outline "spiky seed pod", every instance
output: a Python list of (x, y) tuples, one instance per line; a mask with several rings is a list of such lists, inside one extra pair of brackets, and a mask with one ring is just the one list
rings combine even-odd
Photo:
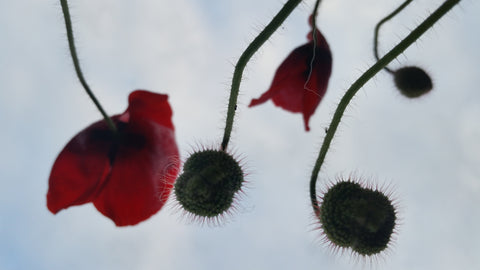
[(396, 211), (390, 199), (380, 191), (367, 188), (363, 188), (360, 184), (349, 181), (340, 181), (333, 186), (323, 195), (323, 201), (320, 207), (320, 221), (324, 232), (327, 238), (336, 246), (345, 248), (349, 247), (355, 252), (359, 254), (368, 256), (377, 254), (387, 248), (394, 230), (396, 218)]
[(422, 69), (418, 67), (412, 66), (407, 66), (394, 71), (394, 81), (396, 86), (404, 96), (411, 98), (415, 98), (425, 94), (429, 92), (433, 87), (432, 81), (429, 75)]
[(219, 216), (228, 210), (232, 205), (235, 195), (240, 189), (244, 180), (244, 175), (241, 167), (237, 161), (229, 154), (224, 151), (218, 150), (202, 150), (191, 155), (184, 164), (183, 172), (176, 181), (175, 186), (175, 192), (176, 198), (182, 207), (187, 211), (197, 217), (211, 218)]

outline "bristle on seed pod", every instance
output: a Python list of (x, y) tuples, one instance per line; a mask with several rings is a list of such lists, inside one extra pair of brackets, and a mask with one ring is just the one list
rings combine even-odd
[(396, 223), (396, 211), (394, 205), (387, 195), (378, 190), (363, 187), (358, 183), (350, 181), (340, 181), (332, 186), (323, 195), (322, 202), (320, 206), (320, 219), (321, 227), (327, 239), (337, 248), (351, 248), (353, 252), (363, 256), (368, 256), (375, 255), (386, 249), (390, 242)]
[(202, 150), (192, 154), (186, 161), (184, 165), (183, 172), (176, 181), (175, 186), (175, 196), (181, 207), (195, 218), (204, 219), (216, 218), (227, 212), (231, 208), (234, 201), (235, 194), (240, 190), (244, 181), (244, 173), (239, 163), (236, 159), (226, 152), (221, 150)]

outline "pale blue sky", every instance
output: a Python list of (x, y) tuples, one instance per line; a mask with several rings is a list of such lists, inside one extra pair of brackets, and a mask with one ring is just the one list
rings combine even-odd
[[(33, 269), (303, 269), (362, 269), (361, 264), (352, 263), (349, 256), (335, 256), (321, 243), (308, 200), (308, 179), (327, 125), (340, 98), (347, 87), (373, 63), (372, 42), (374, 24), (402, 1), (371, 1), (323, 0), (317, 24), (329, 42), (334, 59), (332, 75), (327, 93), (310, 122), (311, 132), (304, 132), (301, 114), (290, 114), (269, 103), (250, 109), (245, 105), (267, 89), (277, 67), (291, 50), (307, 41), (307, 19), (315, 1), (304, 1), (249, 65), (242, 84), (232, 142), (235, 153), (244, 158), (249, 175), (244, 197), (239, 203), (240, 210), (221, 228), (190, 224), (176, 211), (173, 200), (151, 219), (134, 227), (118, 228), (90, 204), (71, 208), (54, 216), (46, 209), (45, 202), (49, 172), (56, 156), (70, 138), (100, 116), (75, 77), (68, 50), (60, 4), (51, 0), (0, 1), (0, 189), (0, 270)], [(376, 263), (379, 269), (480, 269), (480, 210), (480, 111), (478, 34), (480, 5), (477, 1), (465, 0), (391, 65), (394, 69), (403, 65), (421, 65), (433, 77), (434, 87), (431, 93), (417, 100), (406, 100), (395, 90), (391, 76), (382, 71), (358, 93), (347, 112), (320, 176), (318, 190), (325, 188), (327, 182), (353, 174), (363, 180), (392, 185), (400, 206), (401, 221), (393, 248)], [(144, 89), (168, 94), (173, 108), (177, 139), (183, 158), (198, 145), (211, 145), (219, 142), (223, 132), (229, 85), (235, 62), (248, 43), (280, 8), (284, 1), (274, 0), (212, 1), (186, 0), (168, 1), (140, 0), (127, 3), (111, 0), (70, 2), (79, 54), (87, 80), (109, 114), (125, 111), (127, 95), (134, 89)], [(443, 1), (435, 0), (417, 0), (382, 30), (380, 47), (383, 53), (393, 46)]]

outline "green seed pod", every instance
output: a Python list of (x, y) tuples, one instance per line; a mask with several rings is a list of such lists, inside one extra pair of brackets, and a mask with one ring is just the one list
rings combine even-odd
[(433, 87), (432, 81), (430, 77), (423, 69), (413, 66), (407, 66), (394, 71), (394, 81), (396, 86), (404, 96), (411, 98), (415, 98), (425, 94), (429, 92)]
[(243, 171), (238, 162), (230, 155), (224, 151), (210, 150), (203, 150), (193, 154), (185, 161), (183, 172), (176, 181), (175, 186), (175, 191), (176, 199), (184, 209), (196, 217), (211, 218), (219, 216), (229, 209), (232, 205), (236, 192), (240, 190), (244, 179)]
[(392, 203), (388, 197), (379, 191), (361, 187), (360, 184), (348, 181), (341, 181), (333, 186), (324, 194), (322, 203), (320, 207), (320, 221), (324, 232), (327, 238), (336, 246), (346, 248), (350, 247), (355, 252), (359, 254), (368, 256), (377, 254), (387, 248), (394, 230), (396, 218), (396, 212)]

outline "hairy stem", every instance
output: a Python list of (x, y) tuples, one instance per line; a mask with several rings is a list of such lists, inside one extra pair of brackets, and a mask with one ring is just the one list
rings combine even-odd
[[(374, 54), (377, 61), (379, 61), (378, 44), (378, 36), (380, 28), (384, 23), (388, 21), (395, 16), (400, 12), (414, 0), (407, 0), (403, 3), (391, 13), (384, 18), (380, 21), (378, 23), (375, 28), (374, 35)], [(390, 73), (394, 73), (391, 69), (386, 66), (383, 68)]]
[(272, 20), (257, 37), (253, 40), (242, 54), (236, 64), (232, 80), (230, 95), (227, 114), (226, 123), (223, 139), (221, 145), (221, 150), (226, 150), (230, 139), (231, 135), (239, 91), (241, 81), (244, 70), (248, 62), (256, 51), (262, 46), (286, 19), (301, 1), (302, 0), (289, 0)]
[(79, 61), (77, 55), (74, 40), (74, 38), (69, 10), (67, 0), (60, 0), (65, 21), (66, 28), (68, 41), (69, 45), (69, 48), (74, 65), (77, 76), (79, 80), (83, 87), (102, 115), (106, 122), (109, 128), (115, 133), (117, 133), (117, 129), (111, 118), (108, 116), (97, 99), (96, 98), (91, 90), (88, 85), (85, 79), (81, 70)]
[(310, 196), (313, 209), (316, 215), (320, 216), (320, 210), (317, 199), (316, 190), (316, 184), (319, 172), (341, 119), (346, 108), (351, 100), (360, 88), (370, 79), (390, 62), (402, 53), (431, 27), (461, 0), (446, 0), (443, 4), (428, 17), (404, 39), (380, 59), (353, 83), (341, 100), (335, 112), (332, 120), (326, 134), (317, 159), (313, 169), (310, 181)]

